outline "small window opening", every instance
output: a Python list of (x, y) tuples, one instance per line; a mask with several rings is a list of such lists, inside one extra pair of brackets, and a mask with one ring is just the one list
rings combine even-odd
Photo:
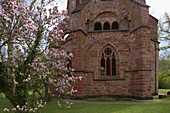
[[(67, 60), (66, 65), (67, 69), (67, 73), (70, 77), (71, 76), (70, 71), (71, 73), (72, 65), (72, 61), (71, 57), (68, 57)], [(69, 53), (71, 52), (67, 52), (67, 55), (71, 54)]]
[(96, 22), (95, 25), (94, 30), (102, 30), (102, 27), (100, 22)]
[(103, 31), (104, 30), (110, 30), (110, 26), (109, 22), (105, 22), (104, 25)]
[(118, 22), (113, 22), (112, 25), (112, 29), (119, 29), (119, 27)]
[(70, 58), (69, 57), (67, 64), (67, 70), (70, 70), (72, 67), (72, 62)]

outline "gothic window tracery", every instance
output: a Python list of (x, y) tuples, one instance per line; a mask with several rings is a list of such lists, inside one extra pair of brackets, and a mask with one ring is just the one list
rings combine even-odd
[(101, 76), (115, 76), (116, 74), (116, 60), (115, 55), (113, 51), (110, 47), (105, 48), (102, 52), (100, 61), (101, 63)]

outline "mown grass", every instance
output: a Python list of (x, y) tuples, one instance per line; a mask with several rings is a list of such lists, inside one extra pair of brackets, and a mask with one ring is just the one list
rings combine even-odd
[[(66, 109), (66, 106), (58, 107), (56, 102), (49, 102), (46, 107), (42, 109), (41, 113), (169, 113), (170, 109), (170, 104), (168, 103), (169, 104), (164, 103), (160, 104), (97, 104), (79, 103), (74, 103), (74, 104), (70, 109)], [(9, 106), (9, 104), (7, 103), (5, 104)], [(0, 113), (4, 113), (2, 112), (4, 111), (0, 112)], [(0, 108), (2, 107), (1, 105)], [(10, 113), (12, 113), (11, 111)]]
[[(63, 103), (63, 105), (61, 107), (57, 106), (57, 101), (53, 101), (46, 104), (48, 105), (42, 109), (41, 113), (169, 113), (170, 109), (170, 103), (166, 103), (152, 104), (99, 104), (81, 103), (74, 103), (72, 107), (69, 109), (65, 108), (67, 107), (66, 104)], [(1, 97), (0, 98), (0, 113), (4, 113), (3, 110), (6, 107), (11, 109), (12, 107), (12, 106), (8, 100), (3, 96)], [(168, 100), (170, 100), (170, 98), (165, 99)], [(15, 112), (11, 112), (9, 113), (13, 113)], [(124, 100), (123, 102), (125, 102)], [(128, 102), (127, 100), (126, 102)]]
[(170, 97), (166, 98), (160, 99), (166, 101), (170, 101)]
[[(43, 111), (43, 113), (169, 113), (170, 109), (170, 104), (152, 104), (96, 104), (80, 103), (76, 103), (69, 109), (68, 110), (63, 106), (60, 108), (55, 105), (52, 102), (48, 104), (47, 107), (46, 111)], [(50, 109), (49, 111), (47, 110)]]
[(166, 92), (164, 93), (170, 92), (170, 89), (159, 89), (159, 92)]
[[(106, 104), (82, 103), (74, 103), (72, 107), (69, 109), (65, 108), (67, 107), (65, 103), (64, 104), (63, 102), (61, 107), (57, 106), (57, 101), (53, 101), (46, 104), (48, 105), (42, 109), (41, 112), (42, 113), (169, 113), (170, 111), (170, 103), (166, 103), (148, 104), (114, 104), (110, 104), (104, 103)], [(14, 107), (10, 104), (10, 103), (4, 96), (4, 94), (0, 94), (0, 113), (4, 113), (3, 110), (4, 108), (8, 108), (10, 109)], [(138, 102), (134, 100), (105, 100), (91, 99), (86, 101), (93, 102)], [(167, 101), (170, 101), (170, 97), (169, 98), (165, 98), (161, 100)], [(10, 111), (10, 113), (15, 113), (11, 111)], [(163, 90), (158, 90), (161, 91), (165, 91)]]
[[(3, 109), (7, 107), (8, 108), (12, 108), (13, 107), (11, 103), (10, 104), (9, 100), (4, 97), (4, 94), (0, 93), (0, 113), (3, 113)], [(13, 113), (15, 112), (11, 112), (9, 113)]]

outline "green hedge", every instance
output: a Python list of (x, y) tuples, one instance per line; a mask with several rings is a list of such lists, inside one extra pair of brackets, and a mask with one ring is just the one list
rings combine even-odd
[(159, 89), (170, 89), (170, 76), (167, 76), (163, 77), (163, 76), (159, 74)]

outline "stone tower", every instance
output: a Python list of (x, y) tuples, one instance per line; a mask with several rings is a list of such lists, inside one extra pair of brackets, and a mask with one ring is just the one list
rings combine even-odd
[(149, 99), (153, 98), (153, 95), (158, 93), (158, 52), (159, 44), (157, 36), (157, 24), (158, 20), (149, 14), (149, 6), (145, 4), (145, 0), (68, 0), (69, 23), (69, 27), (65, 32), (68, 36), (65, 41), (61, 46), (65, 51), (72, 52), (73, 56), (71, 60), (74, 71), (74, 75), (83, 77), (81, 81), (77, 81), (74, 88), (78, 91), (71, 96), (73, 97), (81, 98), (90, 96), (113, 95), (117, 95), (130, 96), (136, 98), (145, 99)]

